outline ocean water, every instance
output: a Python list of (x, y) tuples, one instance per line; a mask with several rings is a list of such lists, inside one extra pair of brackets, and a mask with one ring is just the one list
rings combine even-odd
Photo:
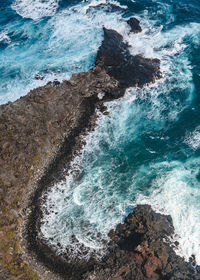
[[(105, 240), (108, 240), (107, 233), (126, 217), (136, 205), (146, 203), (152, 205), (153, 209), (172, 216), (175, 232), (173, 239), (180, 242), (176, 252), (187, 259), (194, 253), (197, 263), (200, 264), (200, 93), (200, 2), (196, 0), (134, 0), (109, 1), (99, 0), (84, 1), (42, 0), (1, 0), (0, 21), (0, 102), (4, 103), (15, 100), (33, 88), (55, 79), (69, 79), (72, 73), (87, 70), (94, 65), (97, 50), (103, 38), (102, 26), (115, 29), (124, 36), (124, 40), (129, 41), (131, 54), (142, 54), (146, 57), (160, 58), (163, 78), (149, 87), (128, 89), (123, 98), (107, 103), (109, 115), (105, 116), (100, 113), (95, 131), (86, 136), (86, 145), (71, 164), (69, 175), (64, 180), (43, 195), (45, 202), (42, 209), (44, 213), (41, 235), (59, 254), (65, 251), (66, 246), (71, 252), (71, 258), (89, 258), (91, 254), (102, 255), (105, 251)], [(141, 21), (142, 33), (130, 35), (126, 19), (133, 15)], [(85, 253), (82, 244), (88, 249)], [(36, 80), (36, 75), (42, 78)]]

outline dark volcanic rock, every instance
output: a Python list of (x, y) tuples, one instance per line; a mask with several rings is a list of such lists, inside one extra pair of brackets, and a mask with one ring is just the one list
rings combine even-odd
[[(57, 256), (52, 248), (48, 247), (45, 241), (41, 239), (38, 233), (41, 218), (40, 197), (45, 188), (49, 187), (62, 177), (63, 172), (73, 155), (72, 150), (76, 147), (80, 149), (82, 144), (78, 136), (87, 128), (94, 127), (91, 120), (97, 106), (102, 106), (102, 102), (117, 98), (123, 95), (127, 87), (137, 85), (142, 86), (153, 81), (160, 76), (158, 60), (145, 59), (140, 56), (131, 56), (127, 45), (123, 41), (123, 37), (113, 30), (104, 29), (105, 38), (98, 52), (96, 66), (87, 72), (73, 75), (69, 81), (48, 83), (47, 85), (33, 90), (25, 96), (12, 103), (0, 106), (0, 195), (1, 209), (0, 214), (1, 228), (0, 235), (1, 239), (0, 254), (5, 275), (11, 273), (14, 278), (27, 279), (24, 275), (29, 271), (24, 263), (18, 250), (21, 233), (17, 234), (22, 219), (28, 211), (27, 199), (31, 193), (31, 211), (26, 233), (29, 247), (49, 269), (61, 274), (66, 278), (76, 280), (81, 279), (84, 272), (93, 270), (95, 264), (92, 259), (88, 262), (80, 261), (69, 264), (66, 259)], [(17, 277), (13, 276), (13, 267), (9, 263), (13, 263)], [(37, 188), (33, 195), (32, 190), (37, 184)], [(126, 246), (123, 242), (117, 246)], [(36, 75), (36, 79), (42, 78)], [(104, 108), (103, 113), (107, 114)], [(35, 182), (40, 178), (39, 182)]]
[(137, 20), (137, 19), (133, 17), (131, 18), (126, 22), (130, 25), (131, 29), (131, 32), (134, 33), (138, 33), (142, 31), (142, 28), (141, 28), (139, 20)]
[(140, 280), (154, 279), (165, 280), (169, 279), (174, 280), (191, 280), (200, 279), (200, 274), (190, 264), (185, 262), (181, 257), (177, 256), (172, 248), (164, 239), (166, 240), (173, 234), (174, 230), (172, 223), (171, 217), (156, 213), (147, 205), (141, 205), (136, 208), (125, 220), (124, 224), (119, 224), (115, 230), (110, 231), (109, 235), (111, 239), (110, 246), (110, 254), (106, 256), (103, 262), (95, 266), (94, 271), (86, 274), (84, 279), (103, 280), (131, 280), (135, 279)]
[(36, 74), (35, 77), (36, 80), (43, 80), (44, 78), (45, 77), (39, 74)]
[(123, 38), (120, 34), (113, 30), (109, 30), (104, 27), (104, 39), (101, 46), (98, 51), (96, 61), (96, 65), (97, 65), (106, 70), (106, 72), (120, 82), (120, 87), (125, 88), (135, 86), (141, 87), (147, 84), (154, 82), (156, 78), (161, 78), (160, 65), (160, 61), (157, 59), (148, 59), (141, 56), (140, 55), (132, 56), (128, 48), (128, 44), (123, 42)]

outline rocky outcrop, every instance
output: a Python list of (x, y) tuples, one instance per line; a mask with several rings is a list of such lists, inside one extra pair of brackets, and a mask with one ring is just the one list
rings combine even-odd
[(111, 239), (110, 246), (110, 254), (106, 256), (103, 262), (94, 268), (94, 271), (86, 274), (84, 279), (102, 280), (106, 279), (111, 280), (130, 280), (135, 279), (140, 280), (155, 279), (165, 280), (163, 279), (178, 280), (191, 280), (200, 279), (199, 267), (194, 268), (191, 264), (184, 261), (181, 257), (177, 256), (173, 248), (174, 244), (169, 241), (169, 238), (174, 232), (172, 221), (170, 216), (167, 216), (156, 213), (147, 205), (142, 205), (135, 208), (134, 212), (128, 215), (123, 224), (119, 224), (115, 230), (110, 231), (109, 235)]
[(130, 25), (131, 29), (130, 32), (135, 33), (140, 33), (142, 30), (142, 28), (141, 28), (139, 20), (137, 20), (137, 19), (133, 17), (131, 18), (126, 22)]
[(102, 68), (112, 77), (119, 81), (120, 87), (124, 89), (128, 87), (137, 86), (141, 87), (147, 84), (154, 82), (156, 79), (161, 77), (160, 66), (160, 61), (157, 59), (148, 59), (141, 56), (140, 55), (132, 56), (129, 51), (128, 44), (123, 41), (123, 37), (115, 31), (104, 28), (104, 39), (101, 46), (98, 51), (96, 61), (96, 65)]

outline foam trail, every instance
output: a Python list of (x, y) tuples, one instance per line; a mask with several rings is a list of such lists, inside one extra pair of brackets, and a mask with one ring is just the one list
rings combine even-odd
[(8, 31), (1, 31), (0, 34), (0, 42), (2, 42), (8, 44), (12, 41), (11, 40), (8, 35), (7, 32)]
[(198, 126), (193, 132), (189, 133), (188, 134), (185, 139), (185, 143), (191, 147), (192, 149), (196, 150), (200, 148), (200, 126)]
[(24, 18), (30, 18), (34, 20), (37, 20), (43, 17), (52, 16), (55, 14), (58, 8), (59, 4), (59, 0), (15, 0), (12, 5), (12, 9), (15, 10), (18, 14)]

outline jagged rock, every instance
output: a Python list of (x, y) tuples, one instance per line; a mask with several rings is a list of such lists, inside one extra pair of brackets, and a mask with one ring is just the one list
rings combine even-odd
[(134, 33), (138, 33), (142, 31), (142, 28), (141, 28), (139, 20), (133, 17), (132, 17), (126, 22), (130, 25), (131, 29), (131, 32)]
[(160, 65), (160, 61), (157, 59), (148, 59), (143, 57), (139, 55), (133, 56), (130, 53), (127, 43), (123, 42), (123, 37), (118, 33), (116, 31), (104, 28), (104, 39), (101, 46), (98, 51), (96, 61), (96, 65), (97, 65), (106, 70), (107, 73), (114, 78), (119, 81), (121, 87), (124, 88), (135, 86), (141, 87), (147, 84), (154, 82), (156, 78), (161, 78)]
[(35, 79), (38, 80), (43, 80), (44, 78), (45, 77), (37, 73), (35, 76)]
[(56, 78), (53, 82), (53, 86), (55, 86), (55, 87), (60, 85), (60, 80), (59, 82)]
[(198, 268), (195, 269), (190, 263), (185, 262), (183, 258), (177, 256), (175, 252), (170, 245), (170, 242), (163, 241), (164, 237), (166, 240), (174, 233), (174, 229), (171, 218), (172, 217), (155, 213), (149, 205), (140, 205), (135, 208), (134, 212), (130, 214), (125, 220), (123, 224), (118, 225), (115, 230), (111, 230), (109, 234), (111, 241), (110, 253), (105, 258), (104, 262), (95, 265), (94, 271), (85, 274), (84, 279), (103, 280), (107, 279), (110, 280), (131, 280), (135, 279), (140, 280), (148, 280), (157, 279), (162, 280), (166, 279), (183, 280), (200, 280), (200, 275), (198, 272)]

